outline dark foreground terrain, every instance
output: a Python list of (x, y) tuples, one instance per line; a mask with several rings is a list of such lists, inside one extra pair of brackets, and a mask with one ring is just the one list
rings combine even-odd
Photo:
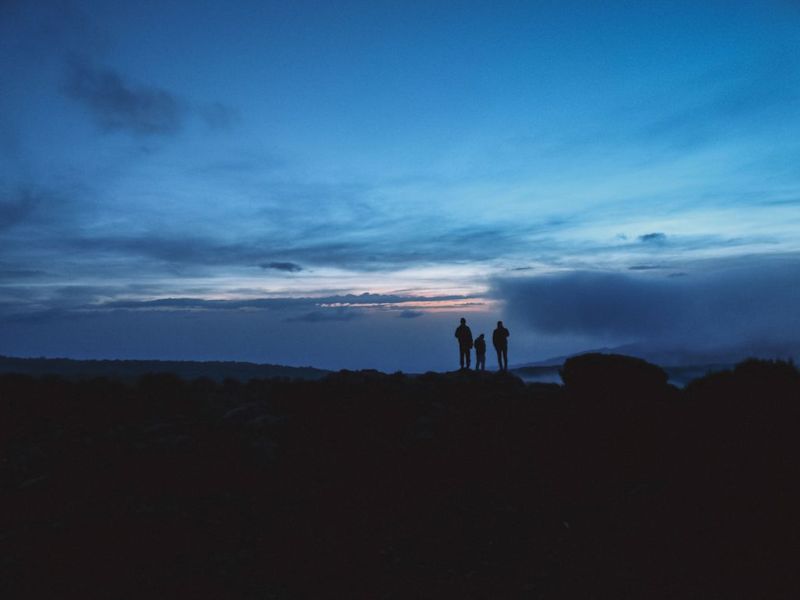
[(147, 375), (134, 384), (106, 379), (80, 381), (3, 374), (0, 380), (0, 596), (4, 598), (675, 598), (797, 598), (800, 593), (800, 375), (792, 364), (751, 361), (693, 382), (682, 391), (668, 385), (661, 369), (626, 357), (587, 355), (566, 362), (563, 385), (525, 385), (512, 375), (431, 374), (415, 378), (366, 372), (336, 374), (322, 380), (185, 381), (170, 375)]

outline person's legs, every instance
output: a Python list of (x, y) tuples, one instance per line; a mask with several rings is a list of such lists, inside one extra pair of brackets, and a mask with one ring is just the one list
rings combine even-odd
[(502, 353), (501, 349), (497, 348), (496, 348), (498, 364), (498, 370), (502, 370), (503, 366), (502, 357)]
[(471, 360), (471, 352), (468, 346), (465, 350), (466, 360), (466, 368), (468, 369), (470, 368)]
[(508, 366), (507, 348), (503, 348), (502, 350), (503, 362), (503, 370), (507, 372)]
[(465, 350), (463, 346), (459, 346), (459, 354), (460, 368), (464, 369), (465, 363)]

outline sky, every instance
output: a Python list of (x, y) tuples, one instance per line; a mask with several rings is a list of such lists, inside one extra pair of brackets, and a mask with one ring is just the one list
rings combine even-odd
[(48, 1), (2, 0), (0, 12), (0, 355), (86, 358), (237, 360), (332, 368), (420, 371), (453, 369), (458, 353), (453, 333), (460, 317), (488, 337), (500, 318), (510, 330), (509, 361), (518, 364), (595, 348), (622, 347), (679, 361), (800, 356), (800, 4), (791, 0), (633, 2), (482, 2)]

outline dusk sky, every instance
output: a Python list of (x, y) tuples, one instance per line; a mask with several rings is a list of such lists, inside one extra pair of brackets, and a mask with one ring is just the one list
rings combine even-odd
[(0, 11), (0, 355), (49, 357), (237, 360), (323, 367), (417, 371), (453, 369), (459, 359), (453, 332), (461, 316), (488, 338), (498, 318), (510, 329), (509, 361), (514, 365), (592, 348), (632, 345), (677, 355), (800, 357), (800, 4), (794, 1), (467, 2), (3, 1)]

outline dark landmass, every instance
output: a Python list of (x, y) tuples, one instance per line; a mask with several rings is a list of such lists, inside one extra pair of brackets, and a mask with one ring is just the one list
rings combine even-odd
[[(668, 372), (671, 382), (682, 386), (692, 380), (710, 373), (730, 369), (738, 363), (753, 357), (752, 351), (740, 349), (705, 351), (688, 348), (659, 349), (643, 343), (633, 343), (620, 346), (594, 349), (571, 354), (556, 356), (538, 361), (511, 365), (511, 370), (524, 378), (535, 380), (549, 377), (548, 370), (559, 368), (569, 359), (587, 354), (615, 354), (636, 357), (661, 366)], [(800, 354), (797, 347), (790, 344), (774, 349), (769, 356), (758, 355), (761, 359), (800, 360)]]
[[(227, 361), (172, 361), (150, 360), (84, 360), (53, 358), (21, 358), (0, 356), (0, 374), (7, 373), (26, 374), (36, 376), (54, 375), (74, 380), (89, 379), (101, 377), (113, 378), (133, 382), (146, 375), (160, 373), (171, 373), (185, 379), (210, 378), (218, 383), (231, 378), (243, 381), (254, 379), (283, 378), (317, 380), (329, 375), (331, 371), (310, 367), (299, 367)], [(569, 357), (559, 357), (544, 364), (521, 365), (510, 370), (528, 383), (561, 383), (560, 371), (564, 363)], [(671, 383), (682, 386), (694, 379), (709, 373), (732, 368), (732, 364), (694, 365), (665, 367)]]
[(57, 358), (20, 358), (0, 356), (0, 373), (14, 373), (34, 375), (55, 375), (72, 379), (82, 379), (104, 377), (126, 380), (135, 380), (145, 375), (156, 373), (170, 373), (186, 379), (194, 379), (204, 377), (220, 382), (227, 378), (236, 379), (244, 381), (261, 378), (320, 379), (331, 372), (311, 367), (294, 367), (244, 362), (222, 361), (173, 361), (151, 360), (80, 360)]
[[(708, 364), (662, 367), (667, 374), (669, 383), (682, 387), (694, 380), (707, 375), (731, 369), (736, 365), (730, 364), (724, 364), (714, 363)], [(528, 383), (562, 383), (561, 372), (564, 363), (560, 363), (556, 365), (534, 366), (527, 366), (512, 368), (511, 372)]]
[(147, 375), (134, 382), (115, 379), (76, 380), (8, 374), (0, 376), (0, 422), (3, 453), (0, 468), (0, 594), (5, 598), (649, 598), (796, 598), (800, 581), (796, 561), (800, 532), (800, 373), (790, 362), (750, 361), (694, 381), (682, 389), (667, 384), (668, 373), (637, 358), (592, 354), (568, 360), (562, 369), (565, 385), (525, 384), (513, 375), (468, 372), (411, 376), (342, 371), (319, 380), (188, 381), (173, 375)]
[(510, 369), (511, 373), (527, 382), (554, 383), (560, 384), (562, 382), (560, 374), (563, 364), (548, 366), (528, 366), (518, 367)]

